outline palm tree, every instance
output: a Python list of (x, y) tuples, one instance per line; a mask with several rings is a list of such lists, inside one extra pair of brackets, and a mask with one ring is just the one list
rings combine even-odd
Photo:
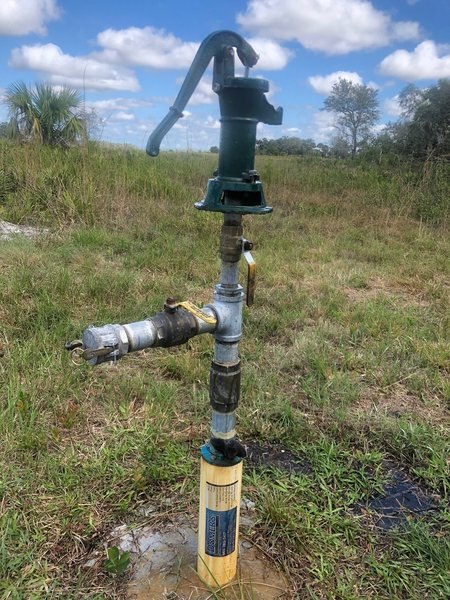
[(56, 88), (46, 83), (35, 84), (34, 88), (27, 86), (23, 81), (11, 85), (6, 92), (5, 101), (9, 109), (10, 115), (9, 130), (11, 137), (53, 145), (68, 145), (77, 141), (86, 136), (86, 123), (81, 110), (81, 97), (78, 91), (67, 87)]

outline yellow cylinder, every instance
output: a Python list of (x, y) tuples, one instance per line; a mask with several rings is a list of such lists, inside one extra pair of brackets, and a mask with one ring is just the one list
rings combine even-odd
[(208, 585), (215, 588), (225, 585), (235, 578), (237, 569), (239, 516), (242, 480), (242, 461), (234, 465), (228, 466), (218, 466), (208, 463), (202, 456), (201, 461), (199, 522), (198, 537), (198, 555), (197, 568), (200, 578)]

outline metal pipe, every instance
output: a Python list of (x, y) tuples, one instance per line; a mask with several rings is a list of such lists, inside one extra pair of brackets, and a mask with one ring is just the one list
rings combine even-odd
[[(211, 430), (212, 438), (227, 439), (235, 438), (235, 412), (240, 395), (240, 373), (239, 344), (242, 334), (242, 318), (244, 294), (243, 289), (239, 282), (239, 263), (242, 253), (242, 214), (225, 214), (220, 239), (221, 271), (220, 283), (215, 286), (214, 297), (214, 303), (210, 306), (216, 313), (218, 320), (218, 326), (214, 333), (215, 342), (210, 381), (210, 399), (213, 412)], [(219, 414), (227, 416), (218, 417)]]
[(239, 283), (239, 263), (242, 253), (242, 215), (225, 214), (220, 239), (221, 271), (220, 283), (215, 286), (214, 301), (209, 307), (213, 309), (217, 316), (218, 325), (214, 333), (215, 345), (210, 374), (210, 400), (212, 411), (210, 442), (202, 447), (200, 493), (198, 550), (197, 570), (200, 577), (210, 586), (225, 585), (235, 577), (237, 566), (239, 519), (242, 479), (242, 459), (245, 454), (244, 447), (236, 440), (236, 409), (239, 403), (241, 374), (239, 354), (239, 341), (242, 335), (243, 288)]
[[(184, 343), (194, 336), (206, 333), (212, 333), (218, 325), (216, 314), (221, 314), (210, 305), (201, 309), (197, 309), (195, 313), (182, 308), (167, 309), (143, 320), (126, 324), (108, 324), (100, 327), (90, 326), (83, 333), (82, 342), (79, 346), (82, 350), (82, 356), (90, 365), (94, 365), (111, 361), (115, 362), (128, 353), (153, 347), (170, 347)], [(224, 314), (223, 319), (227, 319), (223, 310)]]

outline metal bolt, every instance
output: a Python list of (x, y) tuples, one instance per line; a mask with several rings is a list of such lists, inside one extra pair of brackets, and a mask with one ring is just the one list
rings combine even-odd
[(171, 297), (167, 297), (164, 306), (165, 311), (168, 312), (172, 313), (176, 311), (177, 307), (177, 302), (175, 298), (170, 296)]
[(249, 183), (253, 183), (257, 181), (259, 181), (259, 175), (257, 171), (255, 170), (250, 170), (242, 172), (242, 178), (245, 182)]

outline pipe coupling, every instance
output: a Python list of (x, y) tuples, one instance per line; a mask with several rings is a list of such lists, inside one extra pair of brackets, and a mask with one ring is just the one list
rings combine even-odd
[(241, 367), (240, 360), (236, 364), (226, 365), (212, 361), (210, 372), (210, 403), (213, 410), (222, 413), (229, 413), (235, 411), (238, 405), (240, 397)]
[(226, 296), (222, 292), (224, 291), (219, 284), (215, 289), (214, 298), (214, 302), (205, 307), (213, 310), (217, 320), (217, 325), (214, 332), (214, 336), (217, 341), (229, 343), (237, 342), (241, 339), (242, 333), (242, 308), (244, 297), (243, 287), (239, 285), (233, 292), (226, 291)]

